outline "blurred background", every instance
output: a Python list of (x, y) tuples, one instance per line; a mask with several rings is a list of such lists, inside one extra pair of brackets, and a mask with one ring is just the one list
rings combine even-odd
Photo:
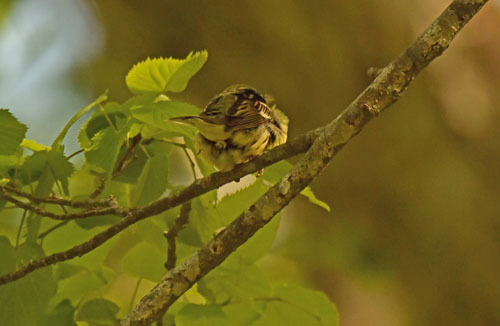
[[(270, 278), (298, 283), (324, 291), (337, 304), (343, 326), (370, 325), (493, 325), (500, 323), (500, 127), (500, 61), (500, 1), (490, 1), (460, 34), (443, 56), (434, 61), (412, 84), (402, 99), (372, 122), (338, 154), (326, 171), (312, 185), (318, 196), (332, 207), (330, 214), (298, 197), (284, 212), (280, 232), (272, 253), (260, 262)], [(122, 101), (130, 96), (123, 79), (133, 64), (148, 57), (167, 56), (184, 57), (192, 50), (208, 49), (209, 60), (184, 93), (172, 97), (202, 106), (215, 94), (232, 83), (247, 83), (275, 97), (277, 105), (290, 117), (290, 138), (331, 121), (371, 82), (365, 71), (370, 67), (382, 67), (407, 47), (451, 2), (446, 0), (398, 1), (381, 0), (289, 1), (268, 0), (212, 1), (168, 1), (0, 0), (0, 106), (9, 108), (29, 129), (27, 137), (49, 145), (68, 119), (80, 108), (108, 88), (112, 100)], [(73, 126), (66, 152), (77, 150), (76, 130)]]

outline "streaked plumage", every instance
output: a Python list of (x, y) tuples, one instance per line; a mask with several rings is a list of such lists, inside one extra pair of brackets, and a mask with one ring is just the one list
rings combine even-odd
[(221, 170), (230, 170), (237, 164), (243, 163), (260, 155), (264, 152), (286, 142), (288, 127), (288, 118), (280, 111), (274, 107), (270, 107), (265, 98), (253, 88), (246, 85), (234, 85), (227, 88), (211, 100), (199, 116), (190, 116), (173, 118), (172, 121), (188, 124), (196, 127), (198, 131), (195, 137), (195, 148), (198, 155)]

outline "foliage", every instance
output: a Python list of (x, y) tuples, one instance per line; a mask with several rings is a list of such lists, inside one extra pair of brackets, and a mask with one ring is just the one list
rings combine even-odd
[[(166, 94), (181, 92), (207, 59), (207, 51), (200, 51), (181, 60), (170, 58), (148, 59), (135, 65), (126, 76), (127, 85), (134, 96), (122, 103), (107, 101), (107, 94), (100, 95), (94, 102), (78, 111), (58, 135), (50, 147), (25, 138), (27, 127), (21, 123), (6, 109), (0, 109), (0, 177), (3, 194), (0, 194), (0, 207), (4, 208), (1, 214), (10, 217), (0, 219), (0, 229), (12, 221), (19, 226), (18, 234), (7, 233), (0, 237), (0, 271), (2, 275), (15, 270), (31, 260), (65, 250), (90, 238), (107, 226), (119, 222), (119, 217), (104, 215), (72, 220), (56, 221), (39, 215), (32, 209), (25, 212), (12, 198), (46, 211), (62, 215), (74, 212), (75, 208), (37, 202), (34, 198), (57, 198), (75, 201), (104, 200), (111, 195), (115, 196), (117, 203), (125, 207), (143, 207), (165, 194), (177, 191), (180, 187), (171, 180), (178, 162), (175, 157), (181, 150), (188, 160), (192, 160), (194, 128), (167, 122), (171, 117), (198, 114), (201, 110), (192, 104), (169, 99)], [(113, 325), (128, 312), (129, 304), (125, 304), (109, 290), (125, 280), (138, 286), (142, 279), (158, 283), (165, 271), (164, 264), (167, 257), (167, 243), (162, 233), (173, 227), (178, 210), (174, 208), (151, 218), (140, 221), (86, 255), (36, 271), (14, 282), (0, 286), (0, 317), (1, 325)], [(338, 319), (335, 307), (323, 294), (295, 286), (270, 283), (256, 262), (270, 250), (279, 226), (279, 218), (275, 218), (216, 269), (212, 271), (167, 312), (164, 318), (165, 325), (278, 325), (282, 324), (311, 325), (335, 325)], [(291, 165), (284, 161), (267, 168), (264, 175), (247, 187), (219, 198), (216, 190), (193, 199), (188, 224), (179, 233), (177, 239), (177, 261), (181, 261), (207, 241), (221, 228), (227, 225), (291, 169)], [(76, 166), (69, 160), (80, 152), (69, 155), (64, 152), (63, 142), (69, 128), (87, 112), (92, 112), (79, 131), (78, 139), (85, 162)], [(329, 210), (328, 205), (316, 198), (311, 189), (306, 188), (303, 193), (311, 202)], [(124, 287), (120, 295), (134, 302), (137, 288)], [(206, 174), (214, 170), (197, 161), (191, 163)], [(15, 205), (18, 209), (6, 210)]]

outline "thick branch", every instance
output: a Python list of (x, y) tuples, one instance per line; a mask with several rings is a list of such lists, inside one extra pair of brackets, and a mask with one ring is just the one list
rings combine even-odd
[(396, 101), (404, 92), (419, 72), (446, 49), (456, 34), (480, 9), (487, 1), (455, 0), (407, 50), (382, 70), (374, 82), (333, 121), (324, 128), (307, 153), (281, 181), (275, 185), (247, 210), (197, 252), (190, 256), (186, 261), (167, 273), (163, 278), (137, 305), (122, 322), (122, 325), (146, 325), (160, 318), (169, 306), (202, 277), (221, 263), (226, 257), (247, 240), (285, 206), (327, 166), (333, 156), (377, 114)]

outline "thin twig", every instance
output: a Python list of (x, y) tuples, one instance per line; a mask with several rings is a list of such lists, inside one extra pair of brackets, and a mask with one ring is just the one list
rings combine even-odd
[(116, 168), (113, 172), (111, 176), (116, 177), (121, 174), (121, 173), (125, 168), (127, 166), (132, 162), (133, 158), (129, 156), (131, 156), (132, 155), (135, 148), (140, 142), (142, 138), (141, 134), (140, 133), (138, 134), (132, 138), (132, 142), (118, 163)]
[(129, 306), (128, 312), (129, 311), (133, 308), (133, 307), (135, 299), (136, 298), (139, 287), (142, 280), (142, 278), (139, 278), (136, 283), (131, 299)]
[(39, 234), (38, 237), (40, 239), (43, 241), (44, 238), (54, 231), (65, 225), (71, 221), (72, 220), (64, 220), (51, 227), (45, 231)]
[(85, 149), (81, 149), (79, 150), (78, 150), (71, 154), (67, 157), (68, 160), (77, 155), (85, 151), (83, 150)]
[(191, 201), (186, 201), (188, 202), (183, 203), (180, 210), (180, 215), (176, 219), (173, 226), (168, 231), (164, 233), (168, 243), (168, 251), (167, 260), (164, 265), (167, 270), (171, 270), (175, 267), (177, 258), (176, 255), (176, 238), (181, 229), (189, 222), (189, 216), (191, 209)]
[(107, 215), (107, 214), (121, 216), (127, 216), (128, 210), (117, 206), (101, 208), (92, 209), (81, 212), (76, 213), (58, 214), (47, 211), (33, 205), (22, 202), (9, 195), (4, 193), (1, 197), (21, 208), (31, 211), (41, 216), (48, 217), (57, 220), (68, 220), (75, 219), (84, 218), (92, 216)]
[(16, 195), (27, 199), (36, 204), (42, 203), (58, 205), (74, 207), (75, 208), (101, 208), (108, 207), (116, 205), (116, 199), (113, 195), (105, 199), (93, 200), (86, 200), (82, 201), (78, 200), (69, 200), (59, 197), (54, 196), (46, 198), (38, 197), (25, 192), (17, 188), (10, 186), (6, 185), (4, 186), (0, 186), (1, 190), (10, 192)]
[(15, 248), (18, 248), (21, 235), (23, 226), (24, 224), (27, 212), (27, 210), (24, 210), (23, 213), (19, 226), (18, 231), (16, 237), (16, 241)]
[(89, 196), (90, 199), (94, 199), (100, 195), (104, 189), (107, 180), (105, 176), (100, 176), (99, 179), (99, 184), (98, 186), (93, 193), (92, 192)]

